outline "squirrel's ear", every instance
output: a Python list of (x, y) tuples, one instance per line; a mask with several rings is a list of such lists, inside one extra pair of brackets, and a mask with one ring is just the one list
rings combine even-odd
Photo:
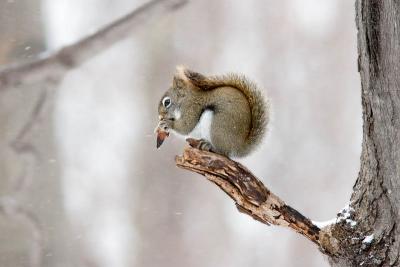
[(192, 71), (182, 66), (177, 66), (176, 70), (177, 70), (175, 78), (176, 77), (180, 79), (185, 83), (189, 83), (198, 87), (202, 87), (202, 86), (205, 82), (207, 78), (203, 75), (199, 73)]
[(176, 75), (173, 78), (173, 87), (176, 88), (184, 88), (185, 86), (185, 81)]

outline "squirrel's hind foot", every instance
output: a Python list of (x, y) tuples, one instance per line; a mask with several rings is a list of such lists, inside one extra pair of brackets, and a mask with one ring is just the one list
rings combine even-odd
[(186, 140), (189, 144), (191, 146), (198, 149), (205, 151), (214, 152), (212, 144), (208, 141), (204, 139), (200, 139), (188, 138)]

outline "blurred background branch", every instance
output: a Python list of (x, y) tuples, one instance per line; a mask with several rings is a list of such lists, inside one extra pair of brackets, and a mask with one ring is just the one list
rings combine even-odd
[[(17, 173), (2, 175), (3, 181), (8, 179), (10, 183), (10, 190), (0, 198), (0, 217), (7, 229), (10, 220), (10, 227), (19, 227), (30, 232), (23, 237), (33, 242), (25, 242), (27, 249), (27, 261), (22, 265), (36, 267), (46, 265), (54, 257), (56, 263), (58, 258), (48, 251), (48, 247), (54, 240), (52, 235), (47, 235), (43, 228), (48, 225), (52, 225), (51, 216), (46, 216), (48, 221), (42, 217), (35, 214), (24, 202), (30, 184), (34, 179), (39, 188), (41, 175), (37, 176), (37, 171), (44, 162), (54, 165), (56, 156), (51, 153), (51, 149), (47, 150), (47, 154), (42, 153), (46, 146), (38, 146), (32, 138), (35, 132), (52, 119), (54, 96), (53, 89), (58, 86), (63, 77), (71, 70), (79, 67), (123, 39), (128, 37), (136, 30), (144, 27), (170, 12), (179, 9), (187, 0), (154, 0), (144, 4), (118, 19), (76, 42), (65, 46), (53, 52), (45, 52), (33, 59), (7, 65), (0, 70), (0, 91), (4, 100), (13, 99), (9, 103), (19, 102), (23, 103), (26, 110), (25, 116), (19, 116), (16, 126), (9, 127), (3, 119), (7, 131), (2, 132), (14, 132), (11, 138), (5, 138), (5, 147), (4, 152), (7, 158), (15, 157), (14, 163), (17, 167)], [(5, 259), (0, 260), (0, 265), (9, 264), (14, 261), (8, 254)], [(26, 97), (18, 97), (19, 89), (33, 89), (23, 94)], [(61, 203), (52, 203), (56, 199), (46, 199), (49, 204), (56, 206)], [(51, 139), (44, 134), (41, 140), (51, 143)], [(64, 242), (64, 248), (58, 251), (68, 254), (65, 248), (69, 246)], [(18, 255), (22, 247), (18, 247), (12, 253)], [(12, 92), (6, 92), (10, 89), (15, 89), (16, 95)], [(7, 168), (13, 169), (14, 165), (8, 164)], [(46, 212), (55, 213), (50, 207)], [(8, 242), (11, 247), (16, 246), (13, 242)], [(57, 215), (58, 220), (62, 221), (62, 216)], [(4, 104), (4, 109), (7, 110), (8, 106)], [(17, 113), (12, 108), (10, 112)], [(65, 228), (65, 233), (69, 232)]]
[(7, 67), (0, 71), (0, 90), (9, 88), (15, 85), (45, 81), (55, 82), (61, 79), (67, 71), (80, 66), (88, 60), (94, 57), (114, 44), (125, 38), (136, 29), (144, 26), (148, 23), (157, 19), (161, 16), (166, 14), (179, 8), (185, 4), (188, 0), (154, 0), (145, 4), (126, 15), (114, 21), (92, 34), (73, 44), (64, 47), (56, 52), (48, 54), (44, 54), (32, 61), (27, 63), (17, 64)]
[(40, 223), (36, 215), (21, 204), (17, 200), (13, 198), (7, 197), (2, 197), (0, 200), (0, 215), (9, 217), (14, 219), (27, 225), (29, 229), (32, 236), (33, 243), (30, 247), (29, 258), (30, 258), (29, 262), (27, 266), (34, 267), (38, 267), (42, 266), (44, 253), (44, 245), (45, 235)]

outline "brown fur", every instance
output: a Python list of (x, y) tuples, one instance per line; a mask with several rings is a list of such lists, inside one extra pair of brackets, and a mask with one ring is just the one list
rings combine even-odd
[[(176, 75), (174, 77), (173, 85), (164, 95), (162, 99), (166, 96), (170, 97), (173, 104), (168, 109), (164, 107), (161, 100), (159, 106), (159, 113), (162, 119), (166, 120), (170, 128), (180, 133), (185, 135), (189, 134), (198, 123), (202, 113), (207, 109), (213, 110), (214, 115), (211, 128), (211, 146), (213, 151), (228, 156), (235, 156), (240, 157), (249, 154), (261, 141), (264, 135), (266, 126), (269, 119), (268, 113), (269, 109), (269, 105), (254, 84), (241, 75), (232, 74), (221, 76), (217, 76), (207, 77), (203, 75), (178, 66)], [(181, 117), (178, 119), (174, 117), (176, 110), (180, 110)]]

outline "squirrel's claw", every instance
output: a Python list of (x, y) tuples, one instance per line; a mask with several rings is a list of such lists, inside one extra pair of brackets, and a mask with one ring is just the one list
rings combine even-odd
[(212, 152), (213, 150), (212, 144), (208, 141), (204, 139), (200, 139), (188, 138), (186, 140), (190, 146), (201, 150), (208, 151)]
[(192, 147), (197, 148), (198, 146), (199, 141), (198, 139), (190, 138), (186, 138), (186, 142)]

